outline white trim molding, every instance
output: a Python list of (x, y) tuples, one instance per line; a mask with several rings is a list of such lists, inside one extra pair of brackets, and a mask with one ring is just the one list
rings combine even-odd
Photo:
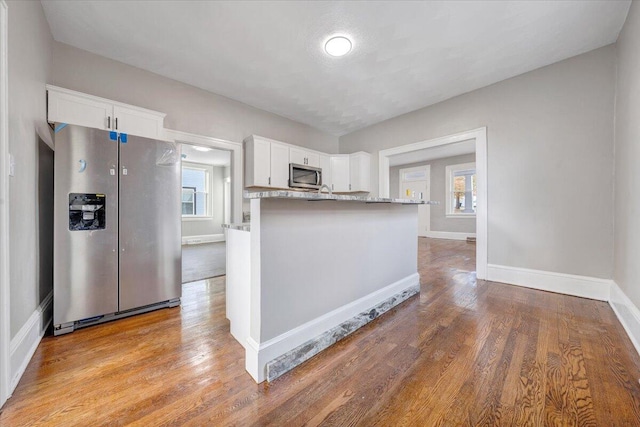
[(378, 176), (380, 197), (389, 197), (389, 181), (390, 157), (397, 155), (469, 140), (475, 140), (477, 196), (476, 219), (476, 273), (478, 279), (487, 279), (488, 257), (488, 199), (487, 186), (488, 180), (487, 127), (476, 129), (429, 140), (409, 144), (379, 151), (379, 163)]
[(612, 282), (610, 279), (604, 279), (560, 273), (489, 264), (488, 267), (488, 275), (487, 280), (492, 281), (569, 295), (603, 301), (608, 301), (610, 289)]
[(29, 363), (47, 329), (52, 321), (52, 306), (53, 290), (45, 298), (12, 340), (10, 344), (11, 378), (10, 390), (13, 392)]
[(262, 343), (258, 343), (251, 336), (247, 338), (245, 368), (257, 383), (263, 382), (266, 378), (266, 365), (271, 361), (310, 340), (315, 338), (334, 327), (354, 317), (365, 310), (375, 306), (393, 296), (420, 285), (420, 274), (415, 273), (372, 293), (323, 315)]
[(8, 46), (7, 42), (8, 34), (8, 6), (4, 0), (0, 0), (0, 408), (11, 394), (10, 380), (11, 376), (9, 363), (10, 357), (9, 345), (10, 341), (10, 304), (9, 239), (10, 232), (9, 223), (9, 164), (8, 141)]
[(238, 223), (242, 223), (242, 204), (243, 200), (242, 196), (243, 180), (243, 144), (211, 137), (194, 134), (165, 128), (163, 132), (163, 139), (172, 140), (178, 143), (183, 143), (192, 144), (224, 150), (231, 151), (231, 185), (232, 189), (231, 194), (231, 210), (232, 222)]
[(437, 231), (429, 230), (424, 237), (440, 239), (457, 240), (467, 240), (467, 238), (476, 238), (476, 233), (452, 232), (441, 231)]
[(190, 245), (225, 241), (225, 234), (212, 234), (208, 235), (204, 235), (182, 236), (182, 245)]
[(629, 337), (639, 355), (640, 353), (640, 311), (614, 281), (612, 281), (610, 292), (609, 303), (621, 324)]

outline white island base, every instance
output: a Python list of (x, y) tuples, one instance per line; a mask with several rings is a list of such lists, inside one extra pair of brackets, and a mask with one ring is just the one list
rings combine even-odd
[(419, 292), (419, 276), (417, 270), (417, 203), (379, 199), (339, 200), (313, 197), (301, 198), (298, 192), (289, 198), (290, 192), (246, 193), (251, 200), (251, 216), (250, 231), (245, 227), (229, 227), (227, 238), (227, 316), (230, 321), (232, 334), (246, 349), (246, 369), (257, 383), (276, 378), (400, 303)]

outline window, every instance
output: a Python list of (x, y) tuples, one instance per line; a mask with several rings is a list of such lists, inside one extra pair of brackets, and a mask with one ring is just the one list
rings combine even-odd
[(464, 164), (446, 166), (446, 217), (474, 217), (476, 213), (476, 207), (477, 189), (475, 163), (468, 163)]
[(182, 215), (195, 215), (196, 209), (195, 207), (196, 203), (196, 187), (182, 187)]
[(182, 170), (182, 215), (186, 217), (206, 217), (210, 216), (209, 199), (209, 173), (207, 169), (194, 166), (189, 166), (183, 165)]

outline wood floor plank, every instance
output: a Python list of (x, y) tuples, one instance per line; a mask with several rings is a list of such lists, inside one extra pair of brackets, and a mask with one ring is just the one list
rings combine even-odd
[(161, 310), (78, 331), (62, 337), (44, 337), (14, 393), (0, 412), (0, 426), (97, 426), (110, 425), (153, 426), (189, 425), (242, 426), (430, 426), (434, 425), (539, 426), (543, 425), (616, 426), (640, 425), (640, 358), (607, 303), (484, 281), (475, 280), (475, 245), (464, 242), (419, 238), (419, 266), (422, 292), (269, 384), (255, 384), (244, 368), (244, 348), (229, 335), (229, 323), (225, 316), (225, 277), (183, 285), (182, 307)]

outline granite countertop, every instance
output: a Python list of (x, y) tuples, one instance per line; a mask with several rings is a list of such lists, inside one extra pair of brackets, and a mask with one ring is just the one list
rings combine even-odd
[(228, 229), (232, 229), (244, 231), (250, 231), (250, 223), (246, 222), (248, 223), (238, 223), (222, 224), (222, 228)]
[(297, 199), (313, 201), (324, 200), (347, 201), (351, 201), (369, 203), (384, 203), (407, 204), (430, 204), (435, 205), (440, 203), (435, 201), (428, 201), (404, 199), (398, 199), (374, 197), (370, 197), (359, 195), (355, 195), (333, 194), (312, 192), (277, 190), (271, 191), (258, 191), (254, 192), (248, 191), (244, 191), (244, 198), (249, 199), (271, 198), (292, 199)]

